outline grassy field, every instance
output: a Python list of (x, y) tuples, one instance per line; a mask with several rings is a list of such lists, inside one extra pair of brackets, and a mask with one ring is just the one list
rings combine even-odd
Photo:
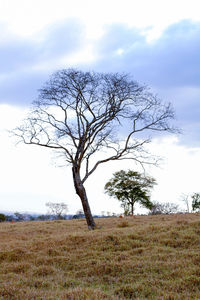
[(103, 228), (93, 231), (88, 231), (85, 220), (33, 222), (9, 223), (0, 223), (0, 299), (88, 299), (169, 299), (200, 299), (200, 214), (186, 214), (184, 215), (139, 216), (133, 217), (99, 219), (95, 221)]

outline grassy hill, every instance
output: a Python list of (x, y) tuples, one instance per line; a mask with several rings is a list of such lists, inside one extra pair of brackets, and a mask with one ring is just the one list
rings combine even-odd
[(164, 299), (168, 300), (179, 299), (200, 299), (200, 214), (186, 214), (184, 215), (139, 216), (133, 217), (99, 219), (95, 222), (103, 227), (95, 231), (88, 231), (85, 220), (50, 221), (42, 222), (0, 223), (0, 299), (76, 299)]

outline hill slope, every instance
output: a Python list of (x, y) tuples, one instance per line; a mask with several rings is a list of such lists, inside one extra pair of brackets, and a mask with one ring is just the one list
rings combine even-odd
[(0, 223), (0, 299), (85, 299), (200, 299), (200, 214), (187, 214), (182, 215), (130, 217), (123, 219), (116, 218), (98, 219), (97, 223), (103, 227), (95, 231), (88, 231), (85, 220), (33, 222), (12, 223)]

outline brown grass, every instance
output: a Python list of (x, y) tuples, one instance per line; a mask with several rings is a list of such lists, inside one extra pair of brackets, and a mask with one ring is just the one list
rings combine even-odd
[(124, 219), (115, 218), (99, 219), (95, 221), (103, 228), (89, 232), (84, 220), (12, 223), (0, 223), (0, 299), (26, 300), (31, 299), (101, 299), (162, 299), (166, 300), (181, 299), (200, 299), (200, 214), (187, 214), (183, 215), (128, 217)]

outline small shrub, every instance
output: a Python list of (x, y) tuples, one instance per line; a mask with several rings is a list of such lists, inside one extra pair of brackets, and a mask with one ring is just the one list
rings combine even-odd
[(77, 299), (82, 300), (93, 299), (91, 300), (108, 299), (112, 299), (114, 298), (110, 297), (102, 291), (99, 289), (85, 288), (81, 287), (77, 287), (75, 288), (69, 289), (63, 293), (63, 299), (68, 299), (75, 300)]
[(124, 221), (119, 224), (118, 225), (119, 228), (129, 227), (129, 223), (126, 221)]
[(40, 266), (36, 269), (34, 271), (34, 275), (37, 276), (43, 276), (45, 277), (49, 275), (53, 275), (55, 273), (55, 269), (54, 268), (50, 266), (49, 266), (44, 265)]
[(12, 272), (12, 273), (21, 274), (26, 273), (30, 268), (30, 264), (24, 263), (19, 263), (13, 262), (15, 263), (9, 263), (9, 264), (6, 268), (5, 273)]
[(136, 292), (135, 288), (130, 285), (123, 285), (121, 286), (115, 290), (115, 294), (119, 296), (125, 297), (125, 299), (132, 299), (137, 298)]

